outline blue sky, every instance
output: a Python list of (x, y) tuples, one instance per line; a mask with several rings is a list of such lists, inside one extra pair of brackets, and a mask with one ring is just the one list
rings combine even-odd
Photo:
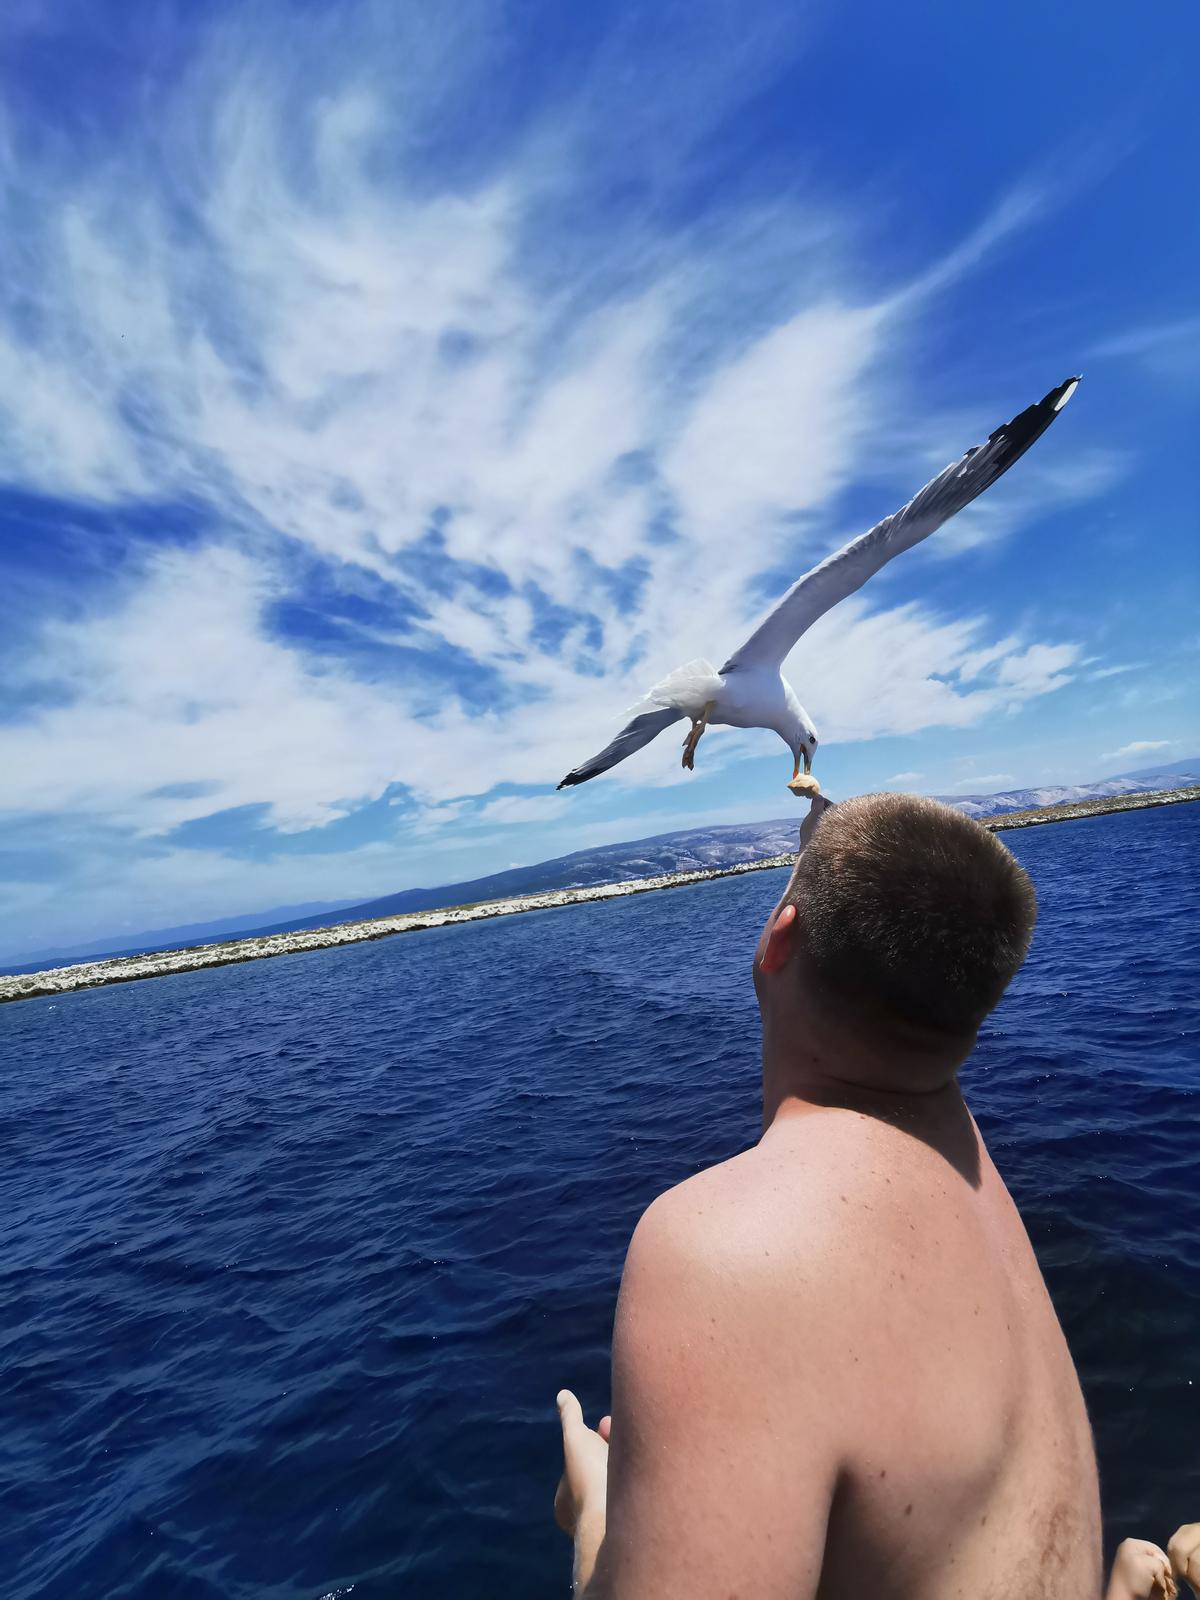
[(1196, 753), (1197, 585), (1200, 219), (1181, 174), (1193, 135), (1197, 15), (1182, 6), (1151, 31), (1136, 9), (1091, 7), (832, 4), (142, 4), (9, 0), (0, 27), (0, 673), (0, 954), (311, 900), (349, 901), (682, 826), (788, 814), (790, 757), (771, 733), (714, 730), (686, 775), (672, 736), (584, 789), (555, 794), (557, 778), (607, 740), (647, 684), (694, 655), (723, 660), (767, 601), (821, 556), (901, 503), (940, 466), (1071, 372), (1086, 380), (1055, 428), (994, 492), (816, 626), (786, 668), (823, 735), (817, 770), (833, 796), (885, 785), (955, 793), (1102, 776)]

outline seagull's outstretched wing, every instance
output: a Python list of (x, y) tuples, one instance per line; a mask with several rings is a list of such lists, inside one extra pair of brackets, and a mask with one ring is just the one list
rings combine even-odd
[(991, 434), (986, 444), (971, 449), (918, 492), (908, 504), (808, 572), (790, 590), (721, 669), (723, 673), (735, 668), (779, 666), (802, 634), (829, 609), (855, 591), (892, 558), (927, 537), (997, 480), (1044, 433), (1081, 381), (1074, 376)]
[(636, 715), (604, 750), (566, 775), (557, 788), (581, 784), (611, 768), (648, 743), (669, 725), (684, 718), (685, 713), (673, 707), (664, 707)]

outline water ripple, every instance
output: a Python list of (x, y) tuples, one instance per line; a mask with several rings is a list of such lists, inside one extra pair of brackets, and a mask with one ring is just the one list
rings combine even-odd
[[(607, 1401), (607, 1343), (623, 1251), (638, 1213), (661, 1188), (747, 1145), (757, 1132), (757, 1032), (747, 968), (757, 925), (780, 887), (776, 873), (27, 1003), (0, 1009), (0, 1200), (8, 1223), (0, 1269), (0, 1397), (7, 1423), (0, 1492), (10, 1597), (253, 1600), (562, 1594), (570, 1561), (548, 1515), (556, 1467), (552, 1394), (570, 1380), (594, 1413)], [(1163, 1536), (1200, 1507), (1200, 1194), (1194, 1149), (1200, 1029), (1193, 902), (1200, 806), (1181, 805), (1010, 834), (1039, 887), (1042, 916), (1028, 967), (985, 1031), (965, 1076), (972, 1106), (1025, 1215), (1085, 1381), (1100, 1449), (1109, 1532)]]

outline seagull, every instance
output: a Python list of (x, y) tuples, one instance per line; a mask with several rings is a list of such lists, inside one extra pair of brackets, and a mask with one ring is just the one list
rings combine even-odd
[(890, 560), (923, 540), (995, 482), (1041, 436), (1070, 399), (1081, 379), (1070, 377), (990, 435), (985, 444), (973, 447), (924, 486), (907, 504), (802, 576), (718, 671), (705, 659), (690, 661), (653, 686), (633, 710), (637, 713), (603, 750), (564, 776), (558, 789), (582, 784), (617, 765), (673, 724), (687, 718), (692, 725), (683, 745), (682, 767), (692, 771), (698, 742), (709, 725), (767, 728), (779, 734), (792, 753), (794, 764), (790, 789), (799, 796), (816, 792), (817, 782), (808, 776), (819, 739), (814, 724), (780, 670), (783, 662), (801, 636), (827, 611), (858, 589)]

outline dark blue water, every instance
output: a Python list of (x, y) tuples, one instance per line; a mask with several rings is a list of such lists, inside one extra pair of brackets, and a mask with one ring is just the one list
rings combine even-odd
[[(557, 1467), (555, 1389), (575, 1385), (592, 1417), (607, 1403), (607, 1341), (624, 1246), (640, 1211), (660, 1189), (748, 1144), (757, 1132), (757, 1030), (747, 970), (754, 938), (783, 876), (767, 872), (693, 888), (0, 1008), (0, 1422), (0, 1536), (6, 1597), (211, 1597), (548, 1596), (566, 1593), (570, 1555), (549, 1514)], [(1005, 836), (1037, 880), (1043, 911), (1033, 955), (965, 1072), (969, 1099), (1027, 1220), (1085, 1382), (1101, 1455), (1109, 1539), (1133, 1531), (1159, 1540), (1200, 1513), (1200, 1030), (1194, 910), (1200, 807), (1190, 805), (1068, 823)]]

